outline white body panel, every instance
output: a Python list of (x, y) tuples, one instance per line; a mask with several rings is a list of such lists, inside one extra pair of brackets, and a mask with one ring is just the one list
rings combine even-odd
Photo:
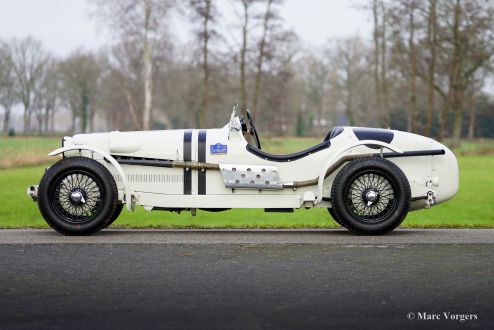
[[(340, 133), (331, 139), (329, 147), (292, 161), (281, 162), (261, 158), (246, 149), (247, 143), (241, 131), (234, 129), (239, 123), (235, 117), (228, 125), (219, 129), (197, 130), (178, 130), (135, 132), (117, 132), (76, 135), (72, 138), (65, 138), (64, 148), (55, 151), (51, 154), (63, 153), (65, 157), (80, 155), (94, 158), (106, 166), (114, 174), (119, 192), (119, 198), (131, 208), (129, 200), (143, 206), (148, 210), (155, 208), (172, 208), (176, 209), (201, 208), (276, 208), (331, 207), (329, 199), (332, 183), (339, 169), (324, 179), (324, 174), (328, 168), (342, 157), (349, 155), (380, 154), (381, 150), (368, 147), (371, 143), (385, 148), (382, 152), (395, 154), (388, 159), (399, 166), (405, 174), (410, 184), (412, 195), (412, 209), (424, 208), (427, 204), (424, 198), (430, 192), (434, 193), (436, 203), (443, 202), (453, 197), (458, 189), (458, 168), (456, 158), (447, 147), (431, 139), (417, 135), (398, 131), (391, 131), (393, 136), (390, 142), (357, 138), (353, 127), (344, 127)], [(280, 190), (239, 189), (226, 188), (220, 170), (206, 170), (205, 175), (205, 187), (201, 187), (200, 170), (190, 170), (190, 182), (186, 170), (179, 168), (173, 168), (122, 164), (120, 170), (115, 164), (115, 159), (119, 157), (138, 159), (180, 161), (200, 161), (200, 153), (205, 151), (203, 162), (213, 164), (269, 165), (277, 168), (281, 182), (287, 183), (318, 178), (320, 184), (296, 189), (287, 188)], [(418, 150), (422, 151), (435, 150), (444, 150), (444, 154), (436, 155), (396, 157), (403, 151), (404, 155)], [(186, 134), (190, 134), (190, 156), (188, 160), (186, 151), (189, 145), (184, 142)], [(210, 149), (217, 144), (227, 152), (214, 152)], [(205, 142), (200, 142), (199, 133), (205, 134)]]

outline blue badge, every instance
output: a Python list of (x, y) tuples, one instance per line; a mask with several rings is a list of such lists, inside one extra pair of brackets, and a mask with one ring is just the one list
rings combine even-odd
[(223, 155), (227, 154), (227, 145), (224, 145), (220, 143), (217, 143), (213, 145), (210, 145), (210, 154), (213, 155)]

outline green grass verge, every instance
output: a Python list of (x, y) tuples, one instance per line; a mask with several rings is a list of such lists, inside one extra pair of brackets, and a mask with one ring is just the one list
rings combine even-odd
[[(494, 156), (463, 156), (459, 158), (460, 170), (460, 190), (458, 195), (452, 200), (428, 210), (413, 212), (409, 214), (402, 227), (424, 227), (428, 228), (451, 227), (477, 227), (494, 228)], [(166, 212), (144, 212), (142, 208), (138, 208), (135, 213), (128, 213), (125, 209), (113, 227), (152, 228), (325, 228), (339, 227), (330, 217), (326, 210), (322, 209), (298, 210), (292, 214), (280, 213), (265, 213), (261, 210), (253, 209), (240, 209), (217, 213), (198, 211), (197, 217), (192, 217), (188, 211), (178, 214)], [(0, 228), (43, 228), (47, 227), (38, 210), (36, 205), (27, 198), (25, 190), (29, 184), (38, 183), (43, 173), (43, 166), (0, 170)]]
[[(455, 155), (460, 156), (484, 155), (494, 155), (494, 139), (475, 139), (473, 140), (463, 140), (460, 147), (453, 148)], [(443, 142), (445, 145), (449, 146), (451, 142), (449, 139)]]
[(50, 157), (46, 154), (51, 151), (61, 146), (61, 138), (47, 137), (14, 137), (12, 138), (0, 137), (0, 168), (9, 168), (21, 166), (30, 166), (42, 164), (51, 161)]

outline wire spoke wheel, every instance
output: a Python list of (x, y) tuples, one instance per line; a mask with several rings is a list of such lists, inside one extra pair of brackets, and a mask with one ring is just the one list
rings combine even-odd
[(99, 214), (102, 208), (102, 200), (105, 198), (102, 190), (102, 183), (94, 176), (88, 172), (81, 170), (76, 170), (62, 175), (57, 178), (52, 186), (51, 192), (53, 209), (63, 220), (75, 224), (85, 223), (90, 221)]
[(345, 227), (356, 234), (373, 235), (383, 234), (391, 231), (400, 225), (408, 213), (410, 206), (411, 192), (407, 177), (397, 165), (387, 160), (376, 157), (362, 157), (347, 164), (336, 176), (331, 189), (331, 199), (333, 216)]
[(118, 196), (117, 186), (111, 173), (106, 166), (94, 159), (80, 156), (65, 157), (46, 170), (40, 182), (38, 190), (38, 207), (44, 219), (52, 228), (65, 235), (89, 235), (99, 231), (115, 220), (122, 209)]
[(349, 211), (359, 220), (366, 223), (378, 223), (388, 218), (396, 208), (398, 195), (397, 189), (393, 187), (392, 180), (383, 172), (374, 170), (370, 170), (355, 174), (353, 178), (349, 180), (349, 184), (346, 191), (347, 201), (346, 205)]

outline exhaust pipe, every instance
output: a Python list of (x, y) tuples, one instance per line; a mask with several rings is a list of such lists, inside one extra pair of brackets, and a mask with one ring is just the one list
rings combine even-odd
[(38, 185), (32, 185), (27, 188), (27, 193), (28, 197), (32, 198), (33, 201), (36, 202), (38, 198)]

